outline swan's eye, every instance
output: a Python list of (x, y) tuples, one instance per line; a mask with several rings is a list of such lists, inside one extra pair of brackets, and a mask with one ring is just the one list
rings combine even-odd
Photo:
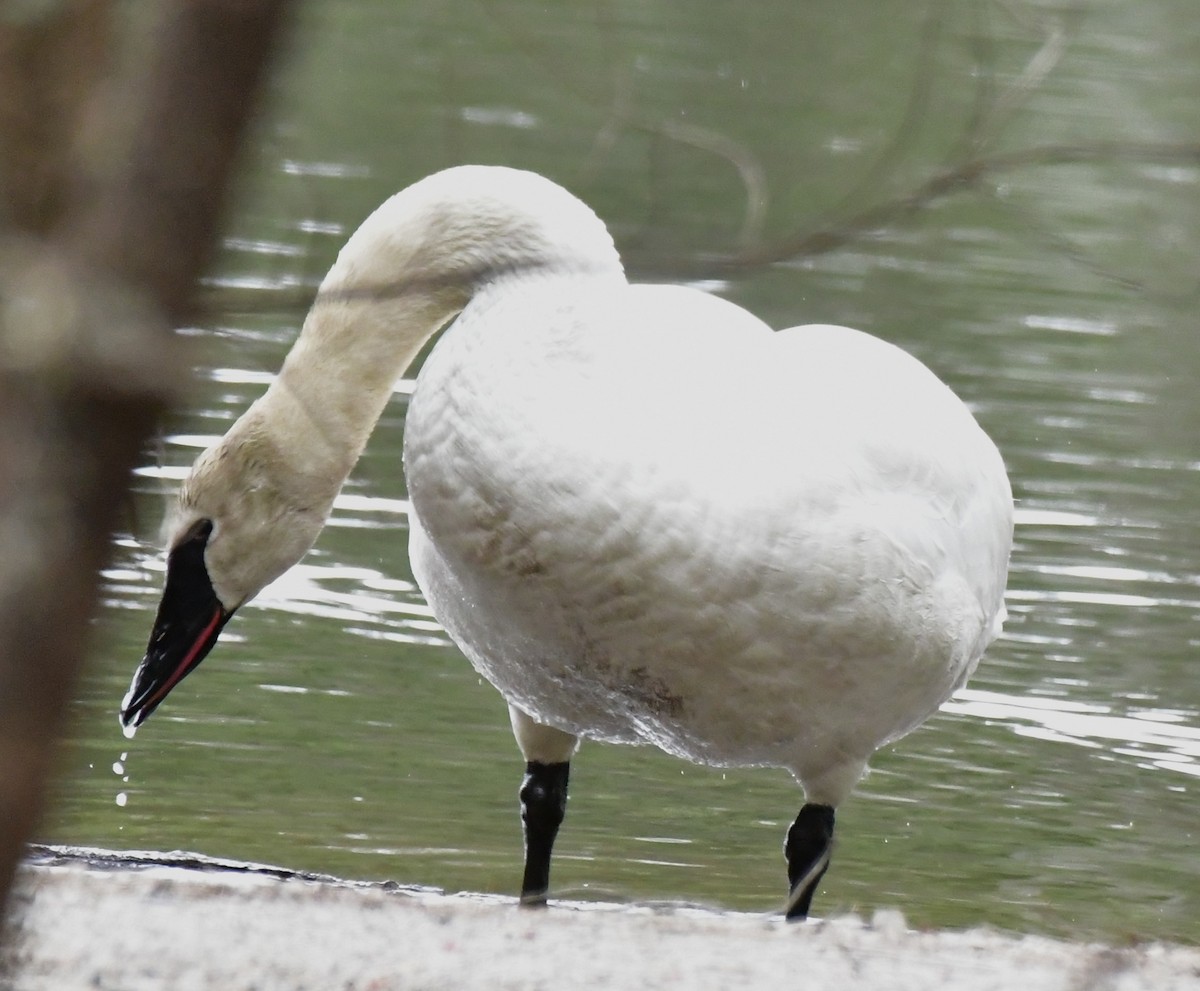
[(172, 549), (171, 555), (186, 545), (197, 543), (202, 547), (206, 546), (214, 528), (213, 520), (201, 519), (193, 523), (183, 534)]

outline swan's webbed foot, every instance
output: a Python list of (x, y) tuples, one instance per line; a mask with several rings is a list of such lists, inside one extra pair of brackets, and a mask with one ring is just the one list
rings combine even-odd
[(814, 892), (828, 867), (832, 850), (834, 827), (834, 807), (827, 805), (805, 803), (789, 830), (784, 847), (788, 868), (790, 891), (784, 915), (789, 920), (803, 920), (807, 917)]
[(552, 848), (560, 826), (565, 815), (570, 765), (569, 761), (550, 763), (530, 760), (526, 766), (526, 772), (519, 794), (525, 841), (525, 866), (520, 901), (521, 906), (542, 906), (546, 904)]

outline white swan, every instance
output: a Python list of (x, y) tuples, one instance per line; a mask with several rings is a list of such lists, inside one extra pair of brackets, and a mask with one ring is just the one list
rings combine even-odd
[(805, 325), (776, 333), (732, 303), (683, 287), (629, 285), (604, 224), (582, 203), (544, 177), (504, 168), (459, 167), (433, 175), (390, 198), (365, 221), (339, 254), (275, 383), (195, 465), (180, 492), (163, 597), (146, 654), (122, 706), (121, 721), (131, 732), (205, 655), (234, 611), (300, 558), (313, 543), (400, 375), (430, 335), (454, 319), (421, 371), (408, 414), (405, 449), (413, 569), (436, 615), (471, 661), (504, 695), (527, 767), (520, 798), (527, 842), (523, 901), (544, 901), (553, 842), (565, 809), (568, 767), (580, 737), (656, 745), (675, 755), (713, 765), (774, 765), (793, 771), (807, 799), (787, 837), (790, 917), (803, 917), (830, 856), (834, 807), (847, 797), (875, 749), (920, 725), (968, 677), (1002, 625), (1013, 499), (1000, 455), (960, 400), (919, 362), (894, 346), (847, 328)]

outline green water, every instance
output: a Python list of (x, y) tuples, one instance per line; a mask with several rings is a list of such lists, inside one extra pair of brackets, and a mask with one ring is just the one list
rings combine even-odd
[[(182, 849), (367, 878), (512, 894), (519, 880), (520, 837), (515, 795), (522, 769), (500, 699), (455, 651), (427, 611), (409, 572), (400, 455), (406, 392), (399, 390), (315, 551), (234, 620), (218, 648), (130, 743), (120, 735), (115, 712), (144, 646), (163, 575), (155, 544), (164, 495), (195, 455), (260, 392), (297, 331), (305, 299), (351, 228), (386, 195), (434, 169), (469, 160), (534, 168), (572, 187), (609, 222), (636, 278), (686, 270), (778, 326), (810, 321), (852, 324), (896, 342), (922, 357), (970, 403), (1007, 457), (1019, 509), (1006, 630), (968, 687), (925, 727), (877, 756), (873, 771), (839, 813), (839, 847), (816, 901), (817, 914), (898, 906), (914, 926), (981, 924), (1079, 937), (1200, 939), (1200, 680), (1195, 673), (1200, 611), (1200, 400), (1194, 384), (1200, 369), (1200, 169), (1195, 158), (1136, 152), (1135, 145), (1195, 141), (1200, 122), (1200, 29), (1190, 0), (1062, 6), (1029, 3), (667, 4), (392, 3), (313, 4), (274, 83), (274, 114), (260, 126), (214, 285), (213, 317), (195, 330), (197, 390), (146, 458), (127, 528), (119, 538), (55, 805), (40, 838), (126, 849)], [(644, 750), (587, 745), (573, 765), (571, 806), (556, 857), (554, 891), (562, 897), (690, 901), (753, 911), (774, 911), (783, 900), (782, 836), (801, 799), (783, 771), (711, 771)], [(873, 206), (905, 195), (946, 164), (1049, 144), (1100, 148), (1074, 164), (1023, 163), (874, 224), (863, 220)], [(821, 227), (848, 236), (836, 250), (722, 276), (713, 259)]]

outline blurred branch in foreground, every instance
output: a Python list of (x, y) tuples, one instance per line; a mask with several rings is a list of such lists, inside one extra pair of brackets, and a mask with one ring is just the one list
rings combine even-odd
[(139, 452), (182, 378), (182, 355), (171, 331), (194, 311), (194, 285), (213, 253), (226, 189), (289, 0), (177, 0), (165, 7), (144, 77), (114, 100), (97, 99), (114, 58), (118, 5), (110, 0), (62, 0), (0, 5), (0, 905), (42, 804), (46, 778), (85, 651), (100, 569), (108, 553), (109, 535)]

